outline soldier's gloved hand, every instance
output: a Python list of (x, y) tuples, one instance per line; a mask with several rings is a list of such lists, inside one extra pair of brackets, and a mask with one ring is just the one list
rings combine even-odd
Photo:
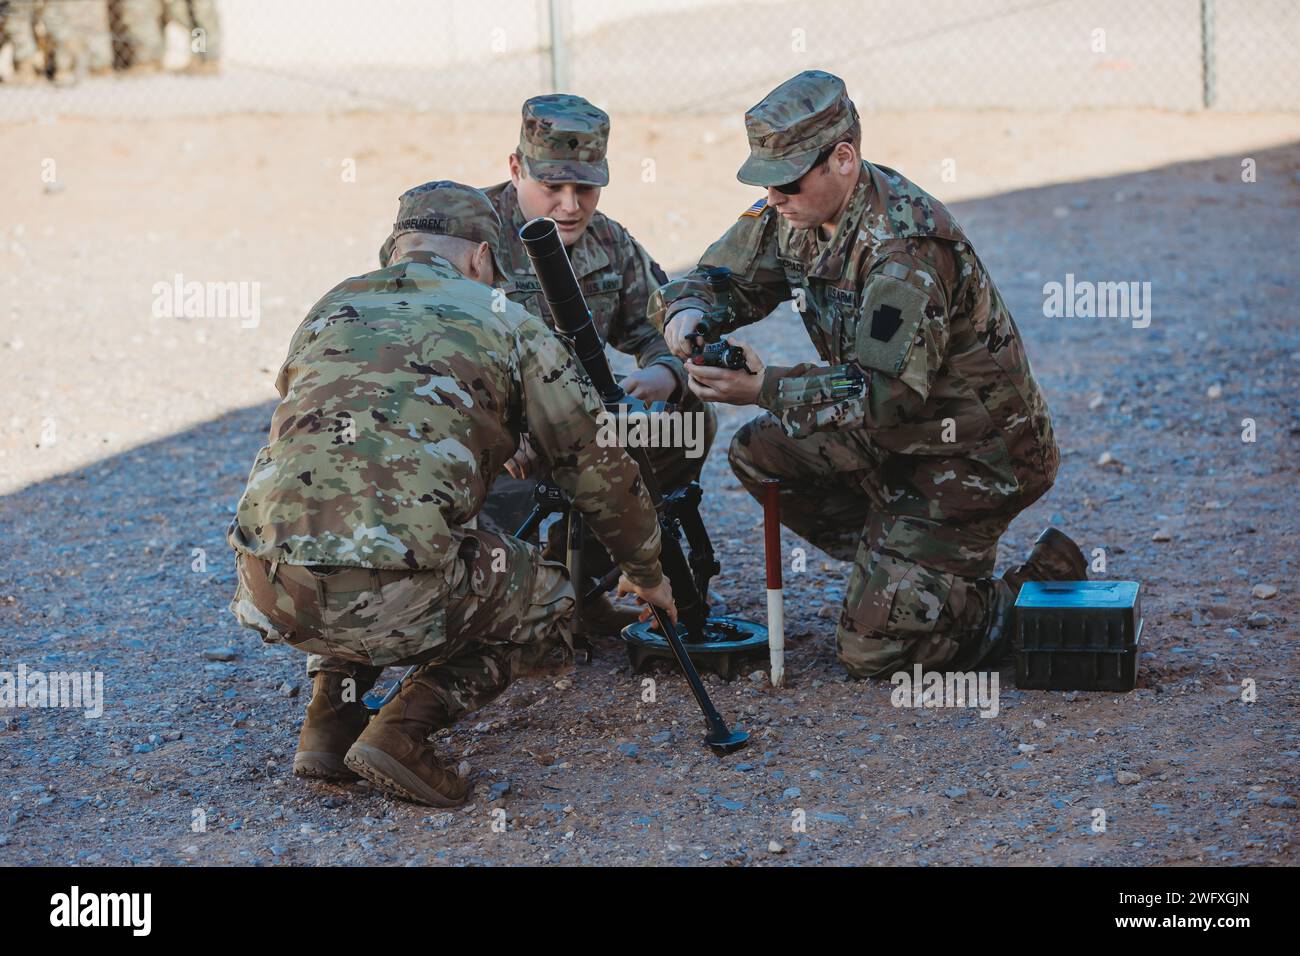
[(539, 458), (527, 434), (522, 434), (520, 438), (519, 446), (514, 456), (505, 463), (504, 468), (511, 477), (521, 480), (528, 478), (536, 471)]
[(701, 400), (737, 405), (756, 404), (761, 388), (765, 366), (761, 358), (753, 347), (732, 336), (727, 340), (744, 351), (748, 371), (741, 369), (734, 370), (696, 364), (688, 359), (684, 364), (689, 377), (689, 387)]
[[(670, 583), (666, 574), (655, 588), (647, 588), (634, 584), (625, 576), (620, 576), (616, 593), (617, 597), (632, 593), (642, 603), (656, 606), (665, 612), (674, 625), (678, 619)], [(641, 612), (640, 619), (645, 622), (653, 615), (648, 606)]]
[(697, 308), (687, 308), (674, 315), (664, 330), (664, 337), (670, 351), (675, 355), (684, 360), (690, 355), (693, 342), (689, 336), (694, 336), (697, 326), (705, 317), (704, 312)]

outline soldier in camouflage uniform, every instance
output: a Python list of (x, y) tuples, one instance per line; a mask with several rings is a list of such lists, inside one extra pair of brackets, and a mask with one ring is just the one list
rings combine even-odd
[(1027, 562), (998, 579), (992, 576), (998, 540), (1013, 518), (1052, 487), (1059, 460), (1050, 417), (1011, 314), (965, 234), (944, 205), (893, 170), (860, 160), (860, 122), (841, 80), (821, 71), (807, 71), (781, 85), (745, 115), (751, 153), (738, 174), (740, 181), (768, 189), (704, 255), (696, 272), (661, 289), (652, 308), (676, 354), (687, 355), (687, 337), (715, 298), (700, 268), (729, 267), (727, 331), (758, 321), (792, 297), (824, 365), (768, 366), (746, 345), (750, 368), (759, 374), (688, 365), (693, 387), (704, 399), (762, 406), (768, 412), (741, 427), (730, 444), (730, 463), (744, 486), (758, 498), (764, 478), (781, 479), (782, 521), (839, 560), (855, 560), (837, 630), (839, 658), (853, 677), (884, 677), (911, 664), (958, 669), (994, 664), (1009, 650), (1008, 615), (1023, 580), (1085, 578), (1087, 562), (1063, 533), (1048, 528)]
[(68, 6), (67, 15), (80, 45), (79, 54), (83, 56), (86, 70), (92, 75), (106, 75), (112, 72), (113, 61), (112, 38), (109, 27), (109, 19), (106, 0), (73, 0)]
[[(276, 383), (283, 400), (274, 412), (269, 443), (258, 453), (228, 537), (237, 554), (239, 586), (231, 609), (268, 642), (282, 642), (319, 656), (313, 691), (293, 767), (299, 775), (339, 779), (359, 773), (397, 796), (442, 807), (462, 801), (468, 786), (424, 738), (499, 694), (513, 679), (571, 643), (567, 620), (575, 601), (566, 570), (518, 539), (476, 529), (474, 521), (504, 463), (516, 450), (525, 417), (538, 451), (625, 574), (619, 588), (675, 612), (658, 560), (661, 531), (635, 464), (621, 449), (597, 444), (599, 401), (559, 339), (527, 311), (510, 303), (495, 309), (491, 290), (500, 223), (485, 195), (466, 186), (440, 180), (405, 194), (395, 226), (389, 267), (342, 282), (317, 303), (296, 332)], [(361, 697), (386, 665), (421, 665), (369, 725)]]
[(124, 73), (145, 75), (162, 72), (165, 49), (165, 36), (163, 30), (163, 0), (109, 0), (110, 25), (114, 36), (114, 50), (115, 60)]
[(28, 83), (38, 80), (40, 75), (36, 65), (39, 49), (35, 28), (37, 23), (43, 24), (48, 52), (45, 69), (57, 85), (70, 85), (76, 82), (77, 63), (84, 46), (69, 16), (71, 6), (64, 0), (11, 0), (0, 4), (0, 48), (6, 39), (13, 44), (14, 73), (11, 82)]
[[(683, 414), (701, 415), (704, 453), (688, 458), (683, 448), (649, 448), (649, 460), (665, 494), (697, 479), (717, 429), (716, 412), (687, 389), (683, 363), (669, 352), (661, 333), (647, 319), (647, 305), (652, 292), (668, 280), (663, 270), (621, 224), (596, 210), (602, 187), (608, 184), (609, 115), (580, 96), (557, 94), (532, 97), (523, 104), (519, 148), (507, 158), (512, 179), (484, 189), (502, 219), (503, 231), (498, 255), (503, 270), (497, 281), (508, 297), (551, 325), (553, 321), (518, 232), (527, 221), (543, 215), (555, 219), (599, 334), (614, 349), (636, 358), (639, 370), (621, 379), (627, 393), (648, 402), (672, 401)], [(484, 507), (485, 524), (496, 531), (516, 530), (531, 509), (534, 481), (512, 476), (500, 479)], [(636, 617), (601, 598), (586, 605), (583, 618), (593, 633), (615, 633)], [(552, 553), (561, 553), (565, 524), (561, 521), (551, 526)], [(606, 560), (595, 547), (586, 553), (585, 567), (597, 573)]]

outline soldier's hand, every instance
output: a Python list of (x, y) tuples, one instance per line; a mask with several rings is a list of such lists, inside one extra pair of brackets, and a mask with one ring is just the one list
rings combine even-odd
[(522, 480), (531, 476), (536, 470), (536, 465), (539, 458), (526, 433), (520, 436), (519, 446), (514, 456), (506, 462), (504, 466), (509, 475), (517, 479)]
[[(655, 606), (664, 611), (675, 625), (678, 619), (670, 583), (666, 574), (655, 588), (647, 588), (634, 584), (625, 576), (620, 576), (616, 592), (617, 596), (632, 594), (642, 603)], [(644, 622), (653, 615), (648, 606), (642, 611), (640, 619)]]
[(687, 308), (677, 313), (664, 329), (664, 337), (670, 351), (675, 355), (684, 360), (691, 354), (692, 340), (687, 336), (693, 336), (698, 325), (705, 317), (704, 312), (697, 308)]
[(696, 364), (688, 359), (684, 364), (689, 378), (689, 386), (692, 392), (703, 400), (736, 405), (756, 404), (758, 398), (765, 366), (760, 356), (751, 346), (733, 337), (728, 337), (730, 344), (742, 348), (745, 354), (747, 371), (742, 369), (734, 370)]
[(621, 383), (625, 391), (630, 395), (645, 402), (667, 401), (676, 390), (677, 382), (673, 374), (661, 364), (654, 364), (638, 370), (626, 376)]

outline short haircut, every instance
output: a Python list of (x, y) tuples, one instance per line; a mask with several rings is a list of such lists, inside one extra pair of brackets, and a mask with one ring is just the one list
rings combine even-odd
[(455, 236), (416, 232), (400, 235), (395, 241), (389, 257), (391, 261), (413, 250), (421, 250), (430, 251), (442, 256), (458, 266), (463, 258), (471, 256), (480, 244), (472, 240)]
[(861, 158), (861, 143), (862, 129), (860, 119), (855, 119), (852, 125), (846, 133), (837, 142), (847, 142), (852, 146)]

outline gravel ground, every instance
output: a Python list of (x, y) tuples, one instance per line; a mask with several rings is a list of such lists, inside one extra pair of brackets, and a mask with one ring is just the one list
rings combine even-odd
[[(1294, 117), (1183, 117), (1154, 114), (884, 116), (875, 132), (892, 148), (877, 153), (954, 203), (1015, 313), (1048, 396), (1065, 458), (1055, 489), (1014, 524), (1002, 544), (1002, 566), (1018, 558), (1049, 521), (1107, 555), (1106, 577), (1142, 581), (1145, 619), (1139, 690), (1127, 695), (1021, 692), (1003, 670), (1000, 714), (892, 708), (888, 684), (844, 682), (833, 653), (833, 610), (842, 598), (846, 567), (811, 550), (806, 574), (787, 574), (789, 688), (778, 692), (749, 677), (711, 687), (721, 711), (753, 732), (748, 750), (721, 761), (700, 747), (697, 715), (684, 680), (665, 669), (648, 704), (618, 645), (602, 642), (593, 665), (527, 679), (440, 740), (474, 775), (473, 803), (449, 814), (388, 800), (364, 783), (342, 787), (299, 781), (288, 772), (306, 692), (300, 657), (237, 629), (225, 609), (234, 581), (223, 532), (269, 418), (269, 382), (304, 306), (341, 276), (368, 268), (398, 190), (437, 173), (489, 183), (496, 160), (454, 161), (446, 141), (501, 155), (512, 145), (499, 117), (449, 120), (440, 147), (402, 118), (269, 119), (127, 125), (71, 123), (6, 128), (0, 173), (17, 187), (0, 234), (7, 420), (0, 505), (0, 670), (98, 670), (106, 676), (103, 717), (25, 708), (0, 711), (0, 863), (268, 864), (375, 863), (1295, 864), (1297, 757), (1296, 435), (1296, 216), (1300, 203), (1300, 126)], [(606, 205), (671, 266), (680, 267), (751, 200), (730, 178), (740, 135), (733, 122), (707, 118), (670, 130), (628, 120)], [(731, 476), (720, 447), (705, 466), (706, 516), (725, 571), (716, 586), (735, 615), (763, 620), (758, 511)], [(246, 331), (231, 319), (177, 319), (150, 315), (151, 284), (173, 275), (264, 282), (262, 324)], [(1152, 282), (1152, 323), (1042, 317), (1042, 284), (1078, 278)], [(782, 310), (749, 335), (769, 361), (796, 362), (811, 350)], [(56, 189), (41, 188), (39, 160), (54, 156), (63, 170)], [(360, 156), (358, 183), (338, 188), (340, 157)], [(750, 413), (724, 407), (719, 446)], [(658, 184), (637, 184), (644, 156), (660, 157)], [(942, 184), (938, 163), (955, 152), (961, 176)], [(1241, 158), (1257, 161), (1257, 183), (1240, 182)], [(1256, 442), (1242, 442), (1243, 418), (1255, 420)]]

